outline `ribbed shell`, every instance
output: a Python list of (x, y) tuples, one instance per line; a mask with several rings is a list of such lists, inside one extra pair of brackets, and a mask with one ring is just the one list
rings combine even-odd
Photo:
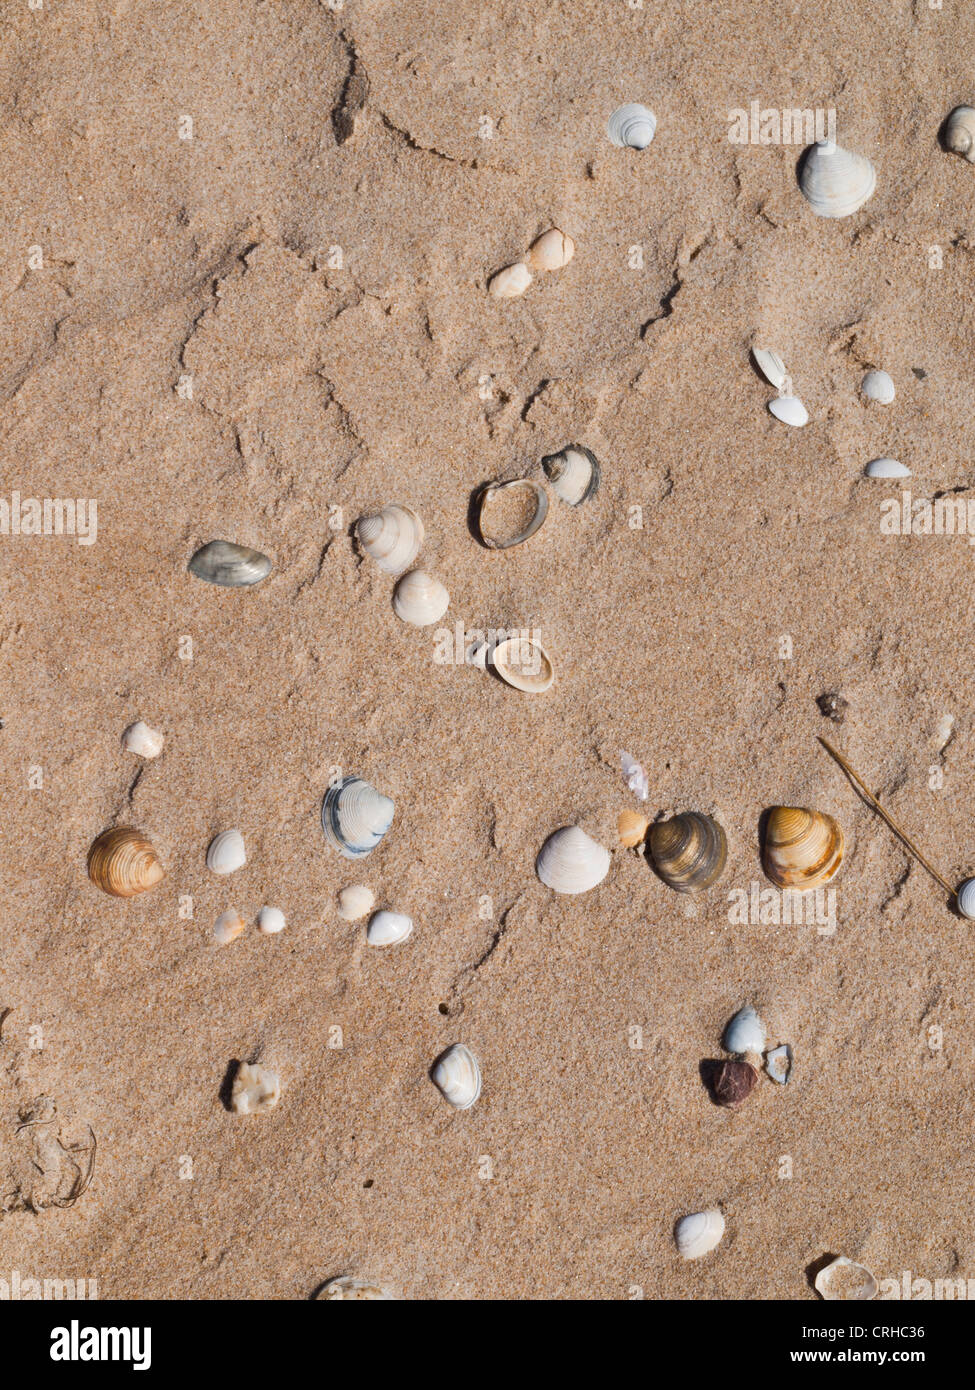
[(207, 867), (216, 874), (225, 875), (235, 871), (246, 863), (246, 855), (243, 837), (238, 830), (232, 829), (218, 833), (209, 844), (206, 856)]
[(861, 387), (862, 394), (869, 399), (882, 404), (891, 404), (895, 398), (897, 392), (890, 374), (880, 370), (874, 370), (867, 373), (862, 380)]
[(119, 827), (104, 832), (96, 838), (89, 851), (87, 863), (89, 877), (94, 884), (110, 895), (128, 898), (149, 890), (164, 878), (164, 869), (150, 842), (140, 831), (131, 828)]
[(975, 110), (970, 106), (962, 105), (953, 109), (946, 120), (944, 132), (945, 143), (948, 149), (962, 156), (970, 162), (975, 162)]
[(322, 825), (326, 837), (342, 856), (349, 859), (364, 857), (378, 845), (392, 824), (395, 803), (359, 777), (349, 776), (330, 788), (323, 799), (322, 812)]
[(438, 580), (424, 571), (417, 569), (406, 574), (399, 581), (394, 592), (393, 607), (396, 614), (401, 620), (419, 627), (431, 625), (443, 617), (449, 606), (449, 595), (445, 586)]
[(682, 1257), (686, 1259), (697, 1259), (708, 1253), (718, 1245), (725, 1233), (725, 1220), (719, 1209), (712, 1209), (707, 1211), (689, 1214), (681, 1219), (677, 1224), (675, 1232), (675, 1242)]
[(536, 872), (542, 883), (560, 894), (574, 895), (591, 890), (605, 878), (609, 870), (611, 859), (608, 851), (576, 825), (558, 829), (546, 839), (536, 859)]
[(188, 568), (195, 576), (207, 582), (224, 587), (247, 587), (259, 583), (270, 573), (272, 562), (267, 556), (256, 550), (223, 540), (213, 540), (197, 550), (191, 559)]
[(612, 143), (617, 146), (644, 149), (652, 142), (656, 128), (656, 119), (654, 113), (644, 105), (637, 103), (627, 103), (613, 111), (607, 122), (607, 133)]
[(618, 818), (617, 826), (620, 843), (625, 847), (635, 847), (643, 842), (649, 825), (649, 819), (640, 812), (628, 809), (621, 812)]
[(431, 1079), (453, 1108), (463, 1110), (471, 1107), (480, 1096), (482, 1081), (480, 1067), (474, 1055), (464, 1044), (458, 1043), (446, 1049), (436, 1061), (431, 1071)]
[(956, 901), (960, 913), (965, 917), (971, 920), (975, 920), (975, 878), (968, 878), (958, 888)]
[(727, 840), (722, 827), (709, 816), (694, 812), (687, 812), (651, 826), (649, 837), (649, 846), (653, 864), (660, 877), (677, 892), (691, 893), (703, 890), (714, 884), (721, 875), (727, 861)]
[(811, 889), (824, 885), (836, 874), (842, 860), (844, 844), (842, 832), (836, 821), (828, 814), (795, 807), (776, 807), (769, 810), (766, 821), (763, 860), (765, 873), (772, 882), (781, 888)]
[(855, 214), (873, 193), (876, 183), (876, 173), (869, 159), (838, 146), (832, 140), (820, 140), (806, 150), (798, 176), (800, 188), (815, 213), (825, 218), (841, 218)]
[(338, 914), (345, 921), (355, 921), (366, 915), (373, 907), (375, 900), (374, 894), (366, 885), (351, 885), (341, 890), (338, 895)]
[(376, 513), (365, 516), (357, 522), (356, 535), (360, 548), (382, 571), (397, 576), (410, 568), (419, 553), (424, 537), (424, 528), (420, 517), (410, 508), (401, 504), (389, 504)]

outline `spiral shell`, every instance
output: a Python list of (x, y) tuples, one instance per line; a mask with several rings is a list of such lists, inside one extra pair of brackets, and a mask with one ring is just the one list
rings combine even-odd
[(403, 504), (388, 504), (379, 511), (360, 518), (356, 527), (356, 537), (361, 550), (385, 573), (397, 576), (410, 568), (419, 553), (424, 537), (424, 526), (416, 512)]
[(500, 677), (509, 685), (526, 693), (542, 693), (550, 688), (554, 681), (554, 668), (551, 661), (540, 644), (525, 636), (509, 637), (495, 646), (491, 655), (492, 664)]
[(383, 947), (399, 943), (407, 939), (413, 931), (413, 920), (407, 915), (387, 910), (381, 910), (373, 915), (369, 922), (366, 933), (367, 944), (377, 947)]
[(600, 479), (600, 469), (596, 457), (589, 449), (577, 444), (572, 444), (555, 454), (542, 458), (542, 467), (556, 494), (561, 500), (573, 506), (578, 506), (594, 497), (598, 490)]
[(649, 818), (637, 811), (627, 809), (621, 812), (618, 818), (617, 826), (620, 843), (625, 847), (632, 848), (642, 843), (650, 823)]
[(110, 895), (125, 898), (133, 897), (154, 887), (164, 876), (164, 869), (150, 842), (140, 831), (130, 828), (120, 827), (105, 831), (96, 838), (89, 851), (87, 863), (88, 874), (94, 884)]
[(393, 823), (394, 801), (375, 790), (370, 784), (355, 776), (348, 776), (329, 788), (323, 800), (321, 817), (325, 837), (344, 858), (353, 859), (364, 857), (378, 845)]
[(767, 814), (763, 852), (763, 867), (768, 878), (780, 888), (812, 889), (824, 885), (836, 874), (842, 860), (844, 845), (842, 832), (836, 821), (828, 814), (800, 808), (773, 807)]
[(441, 582), (424, 571), (418, 569), (409, 572), (400, 579), (394, 592), (393, 601), (394, 612), (401, 620), (418, 627), (431, 625), (443, 617), (449, 606), (449, 593)]
[(260, 583), (270, 572), (273, 563), (267, 556), (256, 550), (223, 540), (213, 540), (197, 550), (192, 557), (188, 567), (191, 573), (202, 580), (223, 587), (247, 587)]
[(213, 872), (220, 875), (230, 874), (241, 867), (246, 863), (246, 855), (243, 837), (237, 829), (219, 832), (209, 844), (206, 856), (207, 867)]
[(548, 497), (543, 487), (532, 479), (523, 478), (505, 482), (490, 483), (479, 490), (476, 500), (478, 528), (483, 545), (492, 549), (507, 549), (523, 543), (537, 532), (546, 518), (548, 507)]
[(607, 133), (612, 143), (618, 147), (644, 149), (653, 141), (656, 128), (656, 119), (654, 113), (647, 107), (638, 103), (627, 103), (614, 110), (607, 122)]
[(603, 881), (609, 871), (611, 859), (608, 851), (577, 826), (568, 826), (555, 831), (546, 839), (536, 859), (536, 872), (542, 883), (560, 894), (574, 895), (589, 891)]
[(533, 242), (526, 258), (528, 266), (535, 272), (551, 272), (562, 268), (570, 262), (574, 254), (575, 246), (573, 239), (557, 228), (553, 227), (541, 235)]
[(689, 1214), (680, 1220), (675, 1229), (675, 1243), (680, 1254), (685, 1259), (697, 1259), (707, 1254), (719, 1244), (725, 1232), (725, 1220), (720, 1210), (711, 1209), (703, 1212)]
[(816, 142), (805, 151), (798, 174), (798, 180), (801, 192), (817, 215), (828, 218), (844, 218), (857, 212), (873, 193), (876, 183), (876, 171), (868, 158), (848, 151), (827, 138)]
[(825, 1301), (868, 1301), (875, 1298), (879, 1287), (876, 1278), (867, 1268), (852, 1261), (844, 1256), (840, 1256), (817, 1273), (815, 1287)]
[(431, 1071), (431, 1079), (451, 1106), (456, 1109), (465, 1110), (473, 1106), (480, 1094), (482, 1083), (480, 1067), (475, 1056), (463, 1043), (457, 1043), (446, 1049), (436, 1061)]
[(960, 105), (952, 110), (946, 120), (944, 128), (944, 141), (947, 149), (964, 157), (969, 162), (975, 163), (975, 108), (965, 105)]
[(727, 840), (722, 827), (712, 818), (701, 813), (687, 812), (653, 825), (649, 834), (649, 848), (654, 867), (663, 881), (678, 892), (691, 893), (703, 890), (714, 884), (721, 875), (727, 861)]

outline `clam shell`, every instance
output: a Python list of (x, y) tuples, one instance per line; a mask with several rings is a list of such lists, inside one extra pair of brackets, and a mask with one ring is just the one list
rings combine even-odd
[(579, 894), (589, 891), (603, 881), (609, 871), (611, 859), (609, 852), (578, 826), (567, 826), (553, 832), (545, 841), (536, 859), (536, 873), (543, 884), (561, 894)]
[(206, 866), (216, 874), (224, 875), (234, 872), (246, 863), (245, 845), (241, 833), (235, 829), (219, 832), (211, 841), (206, 854)]
[(691, 893), (708, 888), (720, 877), (727, 861), (727, 840), (722, 828), (712, 817), (694, 812), (686, 812), (652, 826), (648, 836), (649, 849), (654, 867), (663, 881), (678, 892)]
[(766, 1027), (752, 1006), (744, 1006), (728, 1023), (723, 1036), (723, 1045), (728, 1052), (741, 1055), (750, 1054), (760, 1054), (764, 1052), (766, 1043)]
[(840, 1256), (820, 1271), (814, 1282), (816, 1290), (825, 1301), (868, 1301), (873, 1299), (878, 1291), (878, 1283), (874, 1276), (867, 1268), (852, 1261), (844, 1256)]
[(239, 937), (245, 929), (245, 922), (235, 909), (230, 909), (220, 914), (214, 925), (213, 936), (218, 945), (223, 946), (231, 943)]
[(507, 684), (526, 693), (541, 693), (549, 689), (554, 681), (554, 668), (551, 661), (540, 644), (524, 636), (505, 639), (494, 647), (491, 658), (494, 668)]
[(800, 190), (816, 214), (828, 218), (844, 218), (857, 212), (873, 193), (876, 183), (876, 172), (869, 159), (838, 146), (834, 141), (823, 139), (808, 148), (803, 156), (798, 174)]
[(480, 1067), (473, 1053), (464, 1044), (458, 1043), (446, 1049), (436, 1061), (431, 1071), (431, 1078), (451, 1106), (456, 1109), (465, 1110), (473, 1106), (480, 1094), (482, 1082)]
[(892, 378), (885, 371), (873, 370), (865, 375), (861, 384), (861, 391), (864, 396), (873, 401), (884, 404), (889, 404), (895, 399), (896, 391)]
[(121, 740), (121, 745), (124, 751), (130, 752), (147, 759), (153, 759), (161, 753), (164, 743), (164, 735), (152, 729), (142, 721), (138, 720), (131, 724), (124, 730)]
[(575, 246), (573, 239), (557, 228), (552, 228), (540, 236), (533, 242), (526, 259), (531, 270), (538, 272), (551, 272), (562, 268), (570, 262), (574, 254)]
[(562, 501), (577, 507), (595, 496), (600, 482), (600, 468), (595, 455), (584, 446), (572, 444), (555, 454), (542, 458), (542, 466), (554, 492)]
[(498, 299), (509, 299), (518, 297), (525, 292), (532, 282), (531, 272), (525, 264), (520, 262), (504, 268), (491, 277), (488, 283), (488, 291), (491, 296)]
[(650, 822), (648, 817), (639, 812), (627, 809), (621, 812), (618, 818), (617, 826), (620, 843), (625, 847), (634, 847), (642, 843), (645, 838)]
[(680, 1255), (688, 1260), (701, 1258), (715, 1248), (720, 1242), (725, 1232), (725, 1220), (720, 1210), (712, 1209), (703, 1212), (693, 1213), (682, 1218), (677, 1224), (675, 1230), (675, 1242)]
[(392, 1294), (369, 1281), (348, 1276), (342, 1276), (327, 1282), (317, 1296), (318, 1300), (327, 1301), (350, 1300), (395, 1301)]
[(768, 878), (779, 887), (806, 890), (824, 885), (835, 875), (842, 861), (844, 845), (842, 832), (836, 821), (828, 814), (800, 808), (779, 806), (771, 809), (767, 814), (763, 852), (763, 867)]
[(865, 475), (872, 478), (900, 478), (912, 476), (909, 468), (898, 461), (887, 457), (880, 457), (869, 462), (865, 470)]
[(975, 920), (975, 878), (970, 878), (963, 881), (957, 891), (956, 901), (959, 912), (965, 917), (971, 920)]
[(767, 381), (779, 391), (788, 379), (787, 371), (783, 359), (770, 350), (752, 347), (751, 351), (754, 360)]
[(656, 119), (654, 113), (644, 105), (637, 103), (627, 103), (614, 110), (607, 121), (607, 133), (612, 143), (618, 147), (644, 149), (653, 141), (656, 128)]
[(231, 1109), (238, 1114), (253, 1114), (273, 1108), (280, 1098), (281, 1086), (279, 1075), (268, 1069), (255, 1064), (241, 1063), (234, 1078), (231, 1096)]
[(783, 395), (774, 398), (768, 402), (768, 410), (774, 417), (782, 422), (794, 427), (803, 427), (808, 421), (809, 417), (808, 412), (799, 398), (791, 395)]
[(197, 550), (190, 560), (188, 568), (196, 577), (207, 582), (224, 587), (245, 587), (255, 585), (267, 577), (272, 567), (270, 558), (256, 550), (223, 540), (213, 540)]
[(367, 927), (366, 935), (367, 943), (378, 948), (400, 943), (407, 939), (413, 931), (413, 920), (407, 915), (387, 910), (381, 910), (373, 915)]
[(960, 155), (970, 162), (975, 163), (975, 108), (965, 105), (960, 105), (952, 110), (946, 120), (944, 130), (944, 139), (946, 147), (951, 151)]
[(329, 842), (345, 858), (354, 859), (366, 856), (378, 845), (393, 823), (394, 801), (375, 790), (370, 784), (355, 776), (348, 776), (329, 788), (323, 800), (321, 817), (324, 832)]
[(431, 625), (443, 617), (449, 606), (449, 594), (444, 585), (425, 571), (417, 569), (409, 572), (400, 579), (394, 591), (393, 602), (394, 611), (401, 620), (419, 627)]
[(358, 920), (366, 915), (373, 907), (375, 900), (374, 894), (368, 887), (361, 885), (352, 885), (341, 890), (338, 895), (338, 913), (342, 919), (349, 922)]
[(91, 881), (108, 894), (119, 897), (128, 898), (149, 890), (161, 881), (165, 871), (150, 842), (140, 831), (131, 828), (121, 827), (102, 832), (93, 843), (88, 853), (87, 868)]
[(787, 1043), (767, 1052), (765, 1060), (767, 1073), (772, 1080), (780, 1084), (786, 1084), (790, 1078), (792, 1067), (792, 1049)]
[(416, 512), (403, 504), (387, 504), (380, 511), (361, 517), (356, 526), (356, 537), (361, 550), (385, 573), (397, 576), (410, 568), (419, 553), (424, 537), (424, 526)]
[(543, 486), (531, 479), (523, 478), (512, 481), (488, 484), (479, 491), (476, 501), (479, 533), (485, 546), (494, 549), (505, 549), (521, 544), (537, 532), (546, 518), (548, 507), (548, 498)]
[(278, 908), (263, 905), (257, 916), (257, 925), (262, 934), (277, 934), (284, 930), (286, 923), (285, 914)]

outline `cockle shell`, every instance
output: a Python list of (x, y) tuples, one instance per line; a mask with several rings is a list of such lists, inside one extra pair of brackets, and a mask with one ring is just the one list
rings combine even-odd
[(852, 1261), (844, 1256), (840, 1256), (820, 1271), (814, 1282), (815, 1287), (825, 1301), (868, 1301), (874, 1299), (878, 1291), (878, 1283), (874, 1276), (867, 1268)]
[(349, 922), (358, 920), (367, 914), (373, 907), (375, 900), (374, 894), (368, 887), (361, 885), (354, 885), (342, 889), (338, 895), (338, 913), (342, 919)]
[(766, 1027), (752, 1006), (744, 1006), (728, 1023), (723, 1036), (723, 1045), (728, 1052), (740, 1055), (763, 1053), (766, 1045)]
[(536, 859), (536, 872), (542, 883), (560, 894), (577, 894), (589, 891), (603, 881), (609, 871), (611, 860), (610, 853), (578, 826), (567, 826), (553, 832), (545, 841)]
[(788, 378), (787, 372), (783, 359), (773, 351), (752, 346), (751, 352), (754, 360), (767, 381), (778, 390), (782, 389)]
[(480, 1096), (482, 1081), (480, 1067), (473, 1053), (463, 1043), (457, 1043), (446, 1049), (436, 1061), (431, 1071), (431, 1078), (450, 1105), (456, 1109), (465, 1110), (471, 1107)]
[(578, 506), (592, 498), (598, 490), (600, 479), (600, 468), (595, 455), (584, 446), (572, 444), (555, 454), (542, 458), (542, 467), (556, 494), (561, 500), (573, 506)]
[(223, 540), (213, 540), (197, 550), (190, 560), (188, 568), (197, 577), (207, 582), (224, 587), (247, 587), (260, 583), (270, 572), (273, 563), (267, 556), (256, 550)]
[(263, 905), (257, 916), (257, 924), (260, 931), (264, 934), (277, 934), (284, 930), (286, 923), (285, 914), (278, 908)]
[(551, 661), (540, 644), (525, 636), (509, 637), (496, 645), (491, 654), (491, 660), (495, 670), (507, 684), (526, 693), (542, 693), (550, 688), (554, 681), (554, 668)]
[(653, 141), (656, 128), (656, 119), (654, 113), (647, 107), (638, 103), (627, 103), (614, 110), (607, 122), (607, 132), (612, 143), (618, 147), (644, 149)]
[(378, 948), (400, 943), (407, 939), (413, 931), (413, 920), (407, 915), (387, 910), (381, 910), (373, 915), (367, 927), (366, 935), (367, 943)]
[(152, 729), (142, 721), (138, 720), (131, 724), (124, 730), (121, 740), (121, 745), (124, 751), (130, 752), (147, 759), (155, 758), (161, 753), (164, 743), (164, 735)]
[(675, 1242), (680, 1255), (687, 1260), (700, 1258), (710, 1252), (720, 1243), (725, 1231), (725, 1220), (720, 1210), (712, 1209), (703, 1212), (693, 1213), (682, 1218), (677, 1224), (675, 1230)]
[(872, 370), (865, 375), (861, 384), (861, 391), (864, 396), (878, 403), (889, 404), (895, 399), (896, 391), (892, 378), (886, 372), (878, 370)]
[(857, 212), (873, 193), (876, 183), (876, 171), (868, 158), (840, 147), (833, 140), (821, 139), (807, 149), (802, 159), (798, 175), (799, 188), (816, 214), (828, 218), (844, 218)]
[(230, 874), (241, 867), (246, 863), (245, 845), (241, 833), (234, 828), (217, 834), (210, 843), (206, 855), (206, 864), (211, 871), (220, 875)]
[(524, 263), (519, 262), (497, 272), (488, 282), (488, 290), (491, 296), (498, 299), (510, 299), (521, 296), (532, 283), (532, 274)]
[(944, 128), (944, 139), (946, 147), (951, 151), (960, 155), (970, 162), (975, 163), (975, 108), (965, 105), (960, 105), (952, 110), (946, 120)]
[(712, 817), (694, 812), (686, 812), (652, 826), (648, 836), (649, 849), (654, 868), (667, 885), (679, 892), (692, 893), (711, 887), (720, 876), (727, 861), (727, 840), (722, 828)]
[(357, 522), (356, 537), (361, 550), (385, 573), (397, 576), (410, 568), (419, 553), (424, 537), (424, 526), (416, 512), (403, 504), (387, 504), (379, 512), (365, 515)]
[(767, 1073), (772, 1080), (780, 1084), (786, 1084), (790, 1078), (792, 1067), (792, 1049), (787, 1043), (767, 1052), (765, 1060)]
[(959, 912), (965, 917), (971, 920), (975, 920), (975, 878), (968, 878), (962, 882), (957, 891), (956, 900)]
[(102, 832), (93, 843), (88, 853), (87, 868), (91, 881), (108, 894), (119, 897), (128, 898), (149, 890), (162, 880), (165, 871), (150, 842), (140, 831), (131, 828), (121, 827)]
[(490, 549), (505, 549), (521, 544), (537, 532), (546, 518), (548, 507), (548, 497), (543, 487), (532, 479), (523, 478), (510, 481), (487, 484), (479, 491), (476, 497), (478, 528), (483, 544)]
[(637, 811), (627, 809), (621, 812), (618, 818), (617, 826), (620, 843), (625, 847), (635, 847), (643, 842), (650, 823), (649, 818)]
[(809, 417), (808, 412), (799, 398), (791, 395), (783, 395), (774, 398), (768, 402), (768, 410), (774, 417), (782, 422), (794, 427), (803, 427), (808, 421)]
[(323, 800), (321, 818), (326, 837), (342, 856), (349, 859), (364, 857), (378, 845), (393, 823), (394, 801), (375, 790), (370, 784), (355, 776), (346, 776), (328, 789)]
[(866, 476), (873, 478), (901, 478), (911, 476), (911, 470), (898, 461), (887, 457), (880, 457), (869, 462), (865, 470)]
[(348, 1276), (341, 1276), (327, 1282), (317, 1296), (317, 1300), (326, 1301), (356, 1300), (377, 1301), (395, 1301), (392, 1294), (369, 1281)]
[(767, 813), (763, 852), (763, 867), (768, 878), (780, 888), (812, 889), (824, 885), (835, 875), (842, 861), (844, 845), (842, 832), (836, 821), (828, 814), (800, 808), (779, 806), (772, 809)]
[(238, 1114), (253, 1114), (273, 1108), (280, 1098), (281, 1085), (279, 1076), (271, 1070), (254, 1064), (243, 1063), (239, 1066), (233, 1082), (231, 1097), (231, 1109)]
[(229, 909), (220, 914), (214, 925), (213, 936), (218, 945), (224, 946), (233, 942), (243, 933), (246, 924), (236, 909)]
[(394, 592), (393, 601), (394, 612), (401, 620), (419, 627), (431, 625), (443, 617), (449, 606), (449, 594), (444, 585), (425, 571), (417, 569), (409, 572), (400, 579)]
[(558, 270), (567, 265), (574, 256), (575, 246), (573, 239), (557, 228), (552, 228), (540, 236), (533, 242), (526, 259), (530, 268), (537, 272), (550, 272)]

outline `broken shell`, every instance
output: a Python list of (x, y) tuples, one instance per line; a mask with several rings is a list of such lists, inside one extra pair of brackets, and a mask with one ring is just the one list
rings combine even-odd
[(554, 667), (541, 645), (524, 636), (506, 638), (495, 647), (491, 656), (493, 667), (507, 684), (526, 693), (541, 693), (549, 689), (554, 681)]
[(264, 934), (277, 934), (285, 929), (286, 921), (284, 913), (279, 909), (273, 907), (265, 906), (260, 909), (257, 918), (257, 924), (260, 931)]
[(397, 944), (407, 939), (413, 931), (413, 921), (408, 915), (386, 910), (381, 910), (373, 915), (367, 927), (366, 938), (369, 945), (381, 947)]
[(409, 572), (400, 579), (394, 591), (393, 602), (394, 611), (401, 620), (419, 627), (431, 625), (443, 617), (449, 606), (449, 594), (444, 585), (425, 571), (417, 569)]
[(543, 487), (532, 479), (524, 478), (506, 482), (488, 484), (479, 491), (477, 498), (478, 529), (484, 545), (493, 549), (507, 549), (522, 543), (538, 531), (545, 519), (548, 508), (548, 497)]
[(245, 587), (254, 585), (265, 579), (270, 572), (272, 565), (270, 558), (256, 550), (223, 540), (213, 540), (197, 550), (190, 560), (188, 568), (197, 577), (207, 582), (224, 587)]
[(798, 176), (800, 190), (816, 214), (828, 218), (844, 218), (857, 212), (873, 193), (876, 183), (876, 172), (869, 159), (838, 146), (835, 141), (824, 139), (807, 148), (802, 158)]
[(394, 1301), (393, 1295), (380, 1287), (367, 1281), (349, 1276), (342, 1276), (327, 1282), (317, 1296), (318, 1300), (329, 1301), (350, 1300)]
[(394, 813), (394, 803), (363, 780), (349, 775), (329, 788), (323, 800), (321, 819), (326, 838), (343, 857), (353, 859), (367, 855), (378, 845), (391, 826)]
[(147, 759), (155, 758), (161, 753), (164, 743), (164, 736), (139, 720), (129, 725), (122, 734), (121, 745), (124, 751), (130, 752)]
[(723, 1045), (728, 1052), (741, 1055), (750, 1054), (760, 1054), (764, 1051), (766, 1043), (766, 1027), (752, 1006), (744, 1006), (728, 1023), (723, 1036)]
[(254, 1064), (242, 1063), (238, 1069), (232, 1084), (231, 1107), (236, 1114), (252, 1114), (272, 1108), (276, 1105), (280, 1097), (281, 1085), (279, 1076), (271, 1070)]
[(341, 890), (338, 895), (338, 914), (345, 921), (355, 921), (366, 915), (374, 905), (375, 899), (374, 895), (368, 887), (360, 885), (353, 885)]
[(245, 929), (245, 923), (239, 914), (235, 909), (229, 909), (222, 913), (216, 920), (213, 930), (213, 936), (218, 945), (223, 946), (231, 943), (239, 937)]
[(594, 454), (584, 446), (572, 444), (555, 454), (542, 458), (542, 466), (557, 496), (569, 505), (578, 506), (594, 497), (599, 487), (600, 471), (598, 462)]
[(378, 512), (361, 517), (356, 526), (356, 537), (362, 551), (385, 573), (397, 575), (409, 569), (419, 553), (424, 537), (424, 528), (420, 517), (409, 507), (399, 504), (388, 504)]
[(842, 861), (844, 844), (842, 832), (836, 821), (827, 814), (794, 807), (774, 807), (767, 814), (763, 852), (763, 867), (768, 878), (780, 888), (797, 888), (804, 891), (824, 885), (835, 875)]
[(536, 859), (536, 873), (543, 884), (561, 894), (577, 894), (589, 891), (603, 881), (610, 869), (610, 853), (578, 826), (567, 826), (553, 832), (545, 841)]
[(750, 1094), (758, 1080), (758, 1070), (746, 1060), (733, 1060), (731, 1061), (717, 1061), (703, 1064), (703, 1074), (705, 1082), (715, 1103), (725, 1107), (735, 1107), (741, 1104)]
[(884, 404), (890, 404), (895, 398), (896, 392), (892, 378), (885, 371), (873, 370), (865, 375), (861, 384), (861, 391), (864, 396), (873, 401)]
[(805, 407), (799, 398), (791, 395), (783, 395), (774, 398), (768, 402), (768, 410), (774, 417), (782, 422), (794, 427), (802, 427), (808, 422), (809, 416)]
[(519, 262), (497, 272), (488, 282), (488, 290), (491, 296), (498, 299), (509, 299), (518, 297), (524, 293), (532, 282), (532, 276), (527, 266)]
[(687, 1215), (678, 1222), (675, 1231), (675, 1241), (678, 1251), (685, 1260), (697, 1259), (707, 1254), (719, 1244), (725, 1232), (725, 1221), (720, 1209), (711, 1209), (706, 1211)]
[(784, 362), (778, 355), (770, 350), (752, 347), (751, 352), (756, 364), (769, 383), (778, 390), (782, 389), (788, 377)]
[(690, 893), (709, 888), (720, 876), (727, 860), (727, 840), (722, 828), (712, 817), (689, 811), (651, 826), (648, 840), (650, 853), (654, 867), (665, 883), (678, 892)]
[(206, 856), (207, 867), (214, 873), (225, 875), (235, 871), (246, 863), (246, 856), (243, 838), (239, 830), (233, 829), (218, 833), (210, 843)]
[(617, 825), (620, 842), (625, 847), (635, 847), (643, 842), (650, 823), (649, 819), (639, 812), (631, 810), (624, 810), (619, 815)]
[(151, 844), (142, 833), (132, 828), (120, 827), (102, 832), (93, 843), (88, 853), (87, 868), (91, 881), (108, 894), (119, 897), (128, 898), (149, 890), (162, 880), (165, 871)]
[(949, 150), (962, 156), (970, 162), (975, 163), (975, 108), (965, 105), (960, 105), (952, 110), (946, 120), (944, 130), (944, 141)]
[(638, 103), (627, 103), (614, 110), (607, 122), (607, 132), (612, 143), (618, 147), (644, 149), (653, 141), (656, 128), (656, 119), (654, 113), (647, 107)]
[(866, 476), (873, 478), (895, 478), (911, 476), (910, 469), (898, 461), (891, 458), (883, 457), (872, 460), (865, 469)]
[(552, 228), (541, 235), (533, 242), (527, 257), (527, 263), (532, 270), (538, 272), (551, 272), (562, 268), (570, 262), (574, 254), (575, 244), (570, 237), (557, 228)]
[(446, 1049), (436, 1061), (431, 1071), (432, 1080), (452, 1107), (463, 1110), (471, 1107), (480, 1096), (482, 1081), (480, 1067), (472, 1052), (463, 1044), (457, 1043)]
[(772, 1080), (780, 1084), (786, 1084), (790, 1078), (792, 1067), (792, 1049), (787, 1043), (767, 1052), (765, 1060), (767, 1073)]
[(815, 1278), (815, 1287), (825, 1301), (868, 1301), (873, 1299), (878, 1291), (878, 1283), (874, 1276), (867, 1268), (852, 1261), (841, 1255), (820, 1271)]

